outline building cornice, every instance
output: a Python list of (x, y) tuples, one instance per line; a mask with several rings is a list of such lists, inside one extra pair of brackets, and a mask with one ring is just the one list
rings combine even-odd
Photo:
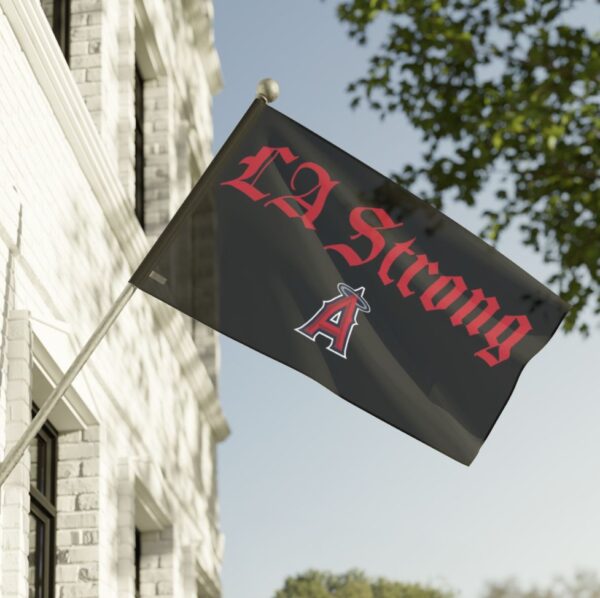
[(204, 70), (212, 95), (218, 93), (223, 87), (223, 83), (220, 60), (215, 46), (213, 22), (214, 22), (214, 6), (212, 0), (182, 0), (184, 9), (186, 11), (194, 36), (195, 45), (200, 48)]
[[(149, 242), (139, 225), (107, 151), (103, 144), (76, 84), (66, 63), (38, 0), (0, 0), (0, 6), (5, 14), (22, 49), (82, 169), (129, 266), (132, 271), (137, 267), (149, 249)], [(197, 349), (181, 315), (161, 303), (153, 302), (152, 308), (179, 363), (186, 364), (195, 359), (199, 366), (186, 374), (195, 394), (206, 401), (206, 415), (218, 441), (222, 441), (230, 432), (208, 374), (198, 355)]]

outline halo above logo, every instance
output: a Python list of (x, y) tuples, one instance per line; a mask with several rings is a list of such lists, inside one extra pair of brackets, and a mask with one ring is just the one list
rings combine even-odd
[(341, 282), (337, 286), (338, 290), (342, 295), (347, 296), (355, 296), (358, 300), (357, 306), (359, 310), (366, 313), (370, 313), (371, 309), (369, 304), (364, 298), (365, 287), (361, 287), (354, 289), (345, 283)]

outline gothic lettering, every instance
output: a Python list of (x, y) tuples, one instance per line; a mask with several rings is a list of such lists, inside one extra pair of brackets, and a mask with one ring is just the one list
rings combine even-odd
[[(486, 296), (481, 288), (470, 290), (462, 276), (440, 274), (438, 262), (415, 250), (416, 236), (404, 242), (395, 242), (386, 252), (386, 241), (382, 232), (403, 226), (403, 222), (395, 222), (383, 208), (357, 207), (350, 211), (349, 223), (355, 232), (350, 237), (351, 242), (363, 238), (371, 244), (363, 257), (350, 244), (341, 242), (323, 246), (326, 251), (339, 255), (351, 267), (361, 267), (378, 260), (377, 273), (382, 284), (388, 286), (394, 283), (401, 298), (409, 298), (417, 292), (409, 285), (419, 275), (434, 277), (419, 296), (420, 303), (427, 312), (450, 310), (449, 319), (452, 326), (463, 326), (470, 336), (478, 335), (487, 343), (485, 347), (475, 352), (474, 356), (484, 361), (491, 368), (509, 359), (512, 350), (533, 329), (529, 320), (525, 315), (506, 315), (494, 318), (501, 308), (496, 297)], [(290, 193), (273, 198), (269, 192), (256, 186), (265, 169), (277, 159), (289, 165), (299, 158), (287, 147), (276, 148), (264, 146), (254, 155), (240, 160), (245, 169), (237, 178), (221, 183), (235, 188), (255, 202), (265, 200), (263, 206), (274, 205), (290, 218), (299, 218), (306, 229), (316, 230), (317, 221), (333, 188), (339, 184), (323, 167), (313, 162), (304, 162), (297, 166), (289, 181)], [(356, 290), (345, 287), (345, 291), (332, 300), (323, 302), (321, 309), (297, 331), (314, 341), (319, 334), (331, 340), (328, 349), (345, 357), (345, 349), (351, 331), (356, 322), (356, 313), (367, 305), (362, 296), (363, 288)], [(299, 175), (305, 172), (316, 177), (314, 185), (305, 191), (299, 190)], [(412, 262), (403, 269), (400, 264), (408, 257)], [(395, 266), (396, 274), (391, 273)]]

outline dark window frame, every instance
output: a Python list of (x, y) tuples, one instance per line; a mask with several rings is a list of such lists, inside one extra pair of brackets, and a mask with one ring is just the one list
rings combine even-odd
[(135, 544), (134, 549), (134, 584), (135, 598), (140, 598), (140, 583), (141, 575), (140, 577), (141, 561), (141, 534), (140, 530), (136, 526), (134, 533), (134, 540)]
[[(48, 421), (38, 433), (35, 440), (42, 442), (44, 449), (38, 451), (37, 471), (30, 471), (31, 480), (30, 489), (30, 517), (34, 517), (42, 526), (43, 533), (36, 539), (36, 551), (35, 555), (37, 584), (35, 598), (55, 598), (56, 534), (56, 491), (58, 456), (57, 447), (58, 433)], [(38, 411), (34, 407), (33, 416)]]
[(145, 201), (144, 168), (145, 164), (144, 151), (144, 81), (139, 64), (136, 60), (135, 69), (135, 214), (143, 229), (145, 226)]
[(69, 63), (70, 57), (70, 33), (71, 11), (71, 0), (53, 0), (53, 19), (52, 28), (59, 45), (67, 63)]

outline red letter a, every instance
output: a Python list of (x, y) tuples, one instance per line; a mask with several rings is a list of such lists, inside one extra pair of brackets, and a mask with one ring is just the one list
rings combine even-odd
[(330, 300), (324, 301), (320, 309), (305, 323), (294, 330), (314, 341), (320, 334), (329, 340), (328, 350), (345, 359), (351, 333), (357, 322), (358, 311), (370, 312), (370, 307), (364, 298), (364, 286), (354, 289), (343, 283), (338, 284), (339, 295)]

